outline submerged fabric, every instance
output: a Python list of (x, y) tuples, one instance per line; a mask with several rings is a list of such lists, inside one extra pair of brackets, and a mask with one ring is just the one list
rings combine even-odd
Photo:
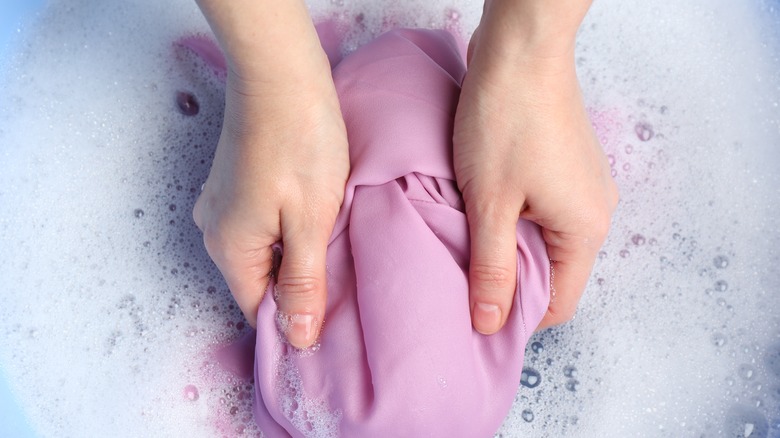
[(327, 253), (328, 293), (326, 316), (317, 351), (303, 353), (286, 344), (278, 329), (276, 302), (265, 298), (259, 308), (255, 363), (255, 417), (267, 436), (314, 436), (332, 433), (349, 437), (413, 436), (492, 436), (506, 415), (518, 390), (525, 344), (545, 312), (549, 298), (549, 261), (538, 226), (522, 220), (517, 225), (518, 286), (508, 324), (499, 334), (485, 337), (472, 329), (468, 297), (469, 232), (452, 165), (452, 123), (465, 67), (459, 46), (451, 35), (444, 31), (400, 30), (389, 32), (342, 60), (335, 54), (333, 42), (319, 31), (334, 67), (333, 74), (348, 131), (352, 169), (345, 198)]

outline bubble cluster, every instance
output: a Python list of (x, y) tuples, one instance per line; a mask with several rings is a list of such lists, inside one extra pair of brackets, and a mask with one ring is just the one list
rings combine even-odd
[[(215, 429), (223, 436), (260, 436), (260, 432), (254, 420), (252, 405), (254, 397), (254, 387), (252, 379), (244, 377), (239, 377), (232, 373), (224, 370), (214, 363), (206, 363), (202, 370), (209, 384), (208, 398), (204, 404), (211, 424), (210, 429)], [(185, 393), (186, 400), (191, 403), (196, 403), (201, 397), (198, 392), (192, 393)]]
[(331, 411), (324, 400), (318, 400), (307, 397), (304, 392), (301, 379), (295, 361), (297, 357), (306, 357), (301, 351), (289, 345), (284, 337), (280, 334), (277, 341), (280, 345), (281, 354), (275, 359), (276, 379), (278, 387), (276, 391), (279, 396), (282, 410), (284, 414), (294, 427), (308, 437), (319, 438), (334, 438), (339, 436), (338, 426), (342, 415), (340, 411)]
[[(0, 90), (3, 102), (16, 102), (0, 109), (2, 185), (19, 188), (13, 192), (0, 191), (0, 204), (16, 207), (0, 215), (0, 245), (10, 250), (0, 255), (3, 303), (0, 307), (0, 364), (23, 389), (19, 395), (31, 422), (42, 436), (105, 436), (121, 430), (129, 436), (166, 435), (214, 436), (213, 430), (194, 418), (228, 417), (232, 408), (250, 419), (242, 424), (247, 435), (256, 434), (248, 397), (253, 388), (243, 388), (245, 404), (219, 403), (236, 385), (200, 365), (209, 350), (241, 333), (224, 329), (224, 321), (243, 319), (219, 274), (203, 250), (202, 237), (192, 223), (190, 212), (201, 183), (205, 181), (221, 123), (223, 103), (221, 85), (194, 58), (171, 49), (171, 41), (185, 33), (207, 29), (192, 4), (172, 12), (170, 4), (163, 7), (86, 2), (75, 8), (53, 0), (41, 16), (41, 22), (22, 50), (26, 55), (0, 74), (9, 85)], [(181, 118), (174, 97), (179, 89), (189, 89), (199, 106), (197, 118)], [(144, 33), (118, 24), (133, 16), (149, 25)], [(185, 108), (192, 112), (192, 101), (184, 99)], [(6, 141), (20, 146), (9, 151)], [(21, 274), (35, 270), (40, 275)]]

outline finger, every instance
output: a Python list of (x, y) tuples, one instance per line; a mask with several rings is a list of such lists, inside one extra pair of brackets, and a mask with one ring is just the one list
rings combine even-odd
[(548, 255), (553, 262), (551, 266), (552, 288), (550, 305), (538, 328), (542, 329), (569, 321), (574, 317), (577, 307), (585, 288), (596, 258), (598, 246), (590, 245), (588, 239), (578, 238), (571, 236), (562, 237), (544, 229), (543, 233), (548, 244)]
[(236, 302), (250, 325), (256, 329), (258, 308), (268, 285), (272, 262), (272, 249), (267, 247), (252, 251), (242, 251), (229, 243), (209, 238), (208, 233), (204, 233), (204, 240), (207, 250), (222, 274)]
[(284, 250), (277, 280), (278, 302), (279, 310), (289, 324), (284, 328), (288, 341), (297, 348), (305, 348), (310, 346), (316, 341), (324, 316), (327, 295), (326, 282), (326, 255), (329, 232), (323, 228), (312, 226), (312, 223), (322, 223), (315, 221), (309, 224), (298, 223), (294, 220), (290, 225), (282, 223)]
[(474, 328), (482, 334), (493, 334), (503, 326), (511, 310), (514, 294), (516, 290), (517, 249), (516, 232), (519, 209), (494, 204), (467, 209), (471, 241), (471, 256), (469, 268), (469, 286), (472, 321)]

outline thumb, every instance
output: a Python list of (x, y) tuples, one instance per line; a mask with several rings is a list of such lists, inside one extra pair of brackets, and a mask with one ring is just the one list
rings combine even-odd
[(498, 331), (505, 323), (511, 309), (516, 288), (517, 250), (516, 229), (520, 210), (505, 205), (501, 206), (494, 203), (486, 207), (467, 209), (471, 241), (471, 256), (469, 270), (470, 305), (473, 325), (478, 332), (485, 334), (492, 334)]
[(307, 348), (316, 342), (324, 317), (327, 293), (326, 282), (326, 254), (329, 231), (306, 224), (299, 224), (294, 222), (286, 227), (282, 224), (283, 232), (282, 238), (284, 245), (284, 251), (278, 276), (275, 294), (278, 299), (278, 307), (283, 319), (283, 328), (289, 342), (297, 348)]

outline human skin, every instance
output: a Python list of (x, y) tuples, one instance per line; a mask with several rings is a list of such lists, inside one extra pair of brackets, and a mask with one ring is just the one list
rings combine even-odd
[[(494, 0), (486, 2), (482, 20), (469, 47), (469, 65), (455, 119), (454, 154), (457, 180), (464, 197), (471, 234), (470, 303), (474, 327), (483, 334), (496, 333), (505, 322), (515, 293), (516, 269), (515, 227), (519, 216), (541, 224), (550, 257), (554, 262), (556, 295), (543, 322), (544, 327), (571, 319), (607, 230), (618, 196), (605, 159), (588, 121), (574, 71), (574, 37), (590, 1)], [(273, 244), (283, 241), (284, 253), (276, 278), (279, 310), (289, 318), (288, 341), (301, 349), (315, 342), (325, 316), (326, 290), (325, 260), (327, 245), (340, 207), (349, 170), (348, 141), (327, 59), (303, 1), (239, 0), (196, 0), (225, 52), (228, 66), (225, 118), (211, 171), (192, 213), (204, 236), (205, 248), (222, 273), (245, 318), (253, 325), (272, 269)]]
[(236, 301), (250, 324), (255, 327), (258, 307), (268, 283), (273, 259), (272, 245), (281, 240), (284, 245), (284, 253), (277, 277), (279, 311), (289, 316), (288, 340), (296, 347), (307, 347), (315, 341), (323, 320), (326, 300), (326, 248), (342, 201), (349, 170), (349, 158), (347, 136), (329, 66), (304, 3), (298, 0), (198, 0), (226, 56), (228, 69), (224, 123), (211, 171), (193, 211), (194, 220), (203, 233), (206, 249), (222, 273)]
[(618, 201), (618, 193), (606, 159), (587, 116), (575, 71), (574, 54), (576, 32), (590, 6), (591, 0), (487, 0), (480, 24), (469, 44), (468, 71), (463, 83), (454, 125), (454, 162), (457, 180), (465, 201), (472, 245), (469, 271), (470, 301), (473, 325), (480, 333), (493, 334), (503, 326), (511, 307), (516, 285), (516, 261), (515, 229), (518, 217), (533, 221), (541, 226), (554, 274), (552, 300), (540, 328), (562, 323), (573, 317), (599, 250), (605, 239)]

